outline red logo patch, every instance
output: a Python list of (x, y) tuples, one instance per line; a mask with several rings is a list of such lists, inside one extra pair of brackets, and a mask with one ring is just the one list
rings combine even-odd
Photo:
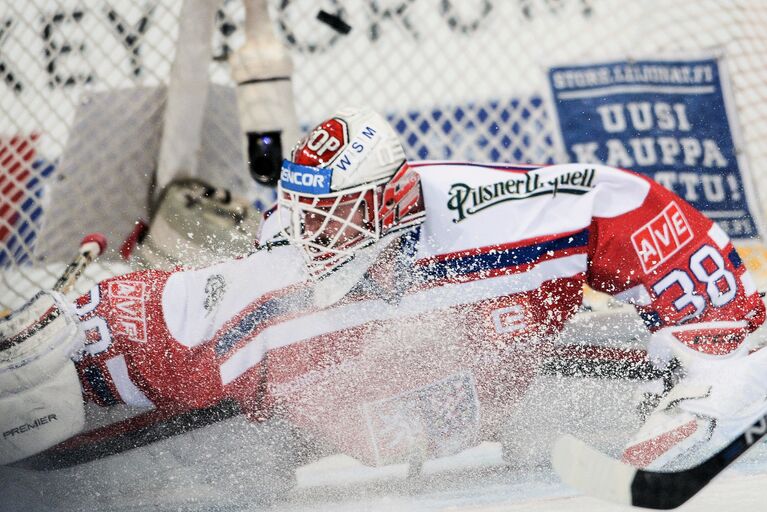
[(671, 203), (658, 215), (634, 233), (631, 238), (633, 246), (642, 264), (644, 272), (648, 273), (667, 260), (690, 241), (694, 236), (687, 220), (676, 203)]
[(316, 167), (317, 166), (325, 166), (331, 162), (348, 143), (348, 131), (345, 123), (339, 119), (333, 118), (317, 126), (300, 142), (293, 155), (293, 161), (298, 164)]
[(110, 283), (109, 291), (115, 315), (111, 322), (112, 329), (117, 334), (136, 342), (146, 343), (146, 308), (144, 294), (145, 286), (143, 282), (135, 281), (117, 281)]

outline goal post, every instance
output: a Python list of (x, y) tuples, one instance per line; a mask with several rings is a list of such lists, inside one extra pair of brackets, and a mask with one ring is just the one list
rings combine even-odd
[(201, 141), (205, 107), (207, 105), (210, 82), (207, 69), (212, 57), (212, 40), (217, 2), (213, 0), (186, 0), (179, 11), (178, 34), (175, 44), (175, 56), (170, 72), (166, 103), (163, 119), (161, 139), (153, 197), (157, 198), (165, 187), (175, 178), (197, 176), (199, 163), (197, 157)]
[[(726, 118), (742, 186), (750, 213), (758, 224), (767, 194), (767, 4), (759, 0), (647, 0), (639, 3), (616, 0), (268, 0), (269, 25), (292, 59), (292, 94), (300, 132), (346, 104), (367, 104), (387, 115), (400, 136), (409, 158), (550, 163), (572, 159), (573, 146), (562, 132), (564, 116), (578, 109), (572, 99), (589, 91), (569, 89), (564, 97), (552, 88), (553, 70), (616, 63), (648, 62), (687, 63), (695, 56), (711, 60), (722, 77), (715, 86), (727, 99), (727, 116), (711, 113), (718, 122)], [(107, 234), (112, 248), (91, 268), (77, 289), (83, 293), (96, 279), (129, 269), (116, 252), (138, 219), (147, 217), (150, 185), (158, 168), (171, 175), (182, 167), (258, 202), (267, 193), (250, 178), (243, 154), (242, 131), (229, 59), (246, 41), (246, 9), (241, 0), (178, 0), (135, 2), (127, 0), (6, 0), (0, 13), (0, 309), (16, 307), (41, 287), (51, 287), (58, 272), (53, 268), (72, 251), (63, 243), (95, 230)], [(719, 197), (719, 182), (686, 174), (669, 185), (682, 195)], [(173, 70), (183, 64), (206, 75), (197, 89), (183, 97), (174, 92)], [(766, 284), (761, 244), (745, 248)], [(166, 115), (174, 104), (193, 121), (178, 121), (175, 133)], [(214, 18), (208, 28), (184, 20), (190, 10)], [(671, 134), (681, 149), (685, 138), (697, 138), (703, 153), (706, 136)], [(171, 165), (164, 156), (170, 147), (182, 148)], [(723, 141), (711, 136), (726, 161)], [(726, 194), (733, 192), (725, 178), (720, 185)], [(622, 147), (636, 161), (630, 142)], [(203, 53), (189, 52), (196, 40)]]

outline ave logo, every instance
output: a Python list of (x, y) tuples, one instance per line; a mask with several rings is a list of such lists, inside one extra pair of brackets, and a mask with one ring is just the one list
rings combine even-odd
[(323, 166), (334, 160), (338, 154), (340, 149), (345, 146), (348, 141), (348, 131), (345, 123), (338, 119), (334, 118), (327, 121), (313, 130), (302, 142), (297, 149), (295, 153), (295, 162), (301, 165), (314, 166)]
[(146, 320), (145, 287), (144, 283), (139, 281), (118, 281), (109, 284), (109, 293), (115, 315), (111, 320), (112, 331), (135, 342), (145, 343), (147, 330)]
[(649, 273), (672, 256), (693, 239), (693, 234), (689, 224), (678, 205), (672, 202), (658, 215), (634, 233), (631, 238), (633, 246), (640, 260), (645, 273)]

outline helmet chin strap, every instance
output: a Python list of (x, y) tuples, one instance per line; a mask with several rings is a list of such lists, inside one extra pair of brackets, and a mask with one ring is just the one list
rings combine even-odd
[(381, 238), (378, 242), (356, 251), (353, 258), (328, 275), (316, 282), (314, 289), (314, 305), (320, 308), (325, 308), (335, 303), (345, 296), (362, 278), (368, 269), (385, 249), (395, 240), (399, 238), (400, 233), (391, 233)]

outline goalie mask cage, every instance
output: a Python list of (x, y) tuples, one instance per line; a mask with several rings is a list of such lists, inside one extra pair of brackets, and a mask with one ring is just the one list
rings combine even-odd
[[(235, 97), (227, 59), (245, 40), (245, 8), (240, 1), (194, 0), (4, 0), (0, 14), (0, 311), (17, 307), (38, 289), (50, 287), (83, 234), (99, 230), (107, 235), (112, 247), (77, 286), (82, 294), (97, 280), (130, 269), (117, 252), (138, 219), (148, 217), (149, 189), (163, 150), (176, 154), (172, 169), (195, 173), (254, 198), (263, 193), (251, 182), (243, 160)], [(547, 163), (563, 160), (548, 94), (548, 66), (555, 65), (716, 51), (729, 76), (735, 106), (729, 123), (739, 130), (736, 151), (745, 156), (754, 182), (748, 186), (757, 201), (767, 195), (767, 4), (760, 0), (649, 0), (641, 2), (605, 0), (269, 0), (269, 28), (288, 49), (294, 63), (293, 86), (298, 123), (305, 129), (346, 104), (368, 104), (387, 115), (401, 136), (409, 158)], [(320, 9), (331, 16), (318, 19)]]

